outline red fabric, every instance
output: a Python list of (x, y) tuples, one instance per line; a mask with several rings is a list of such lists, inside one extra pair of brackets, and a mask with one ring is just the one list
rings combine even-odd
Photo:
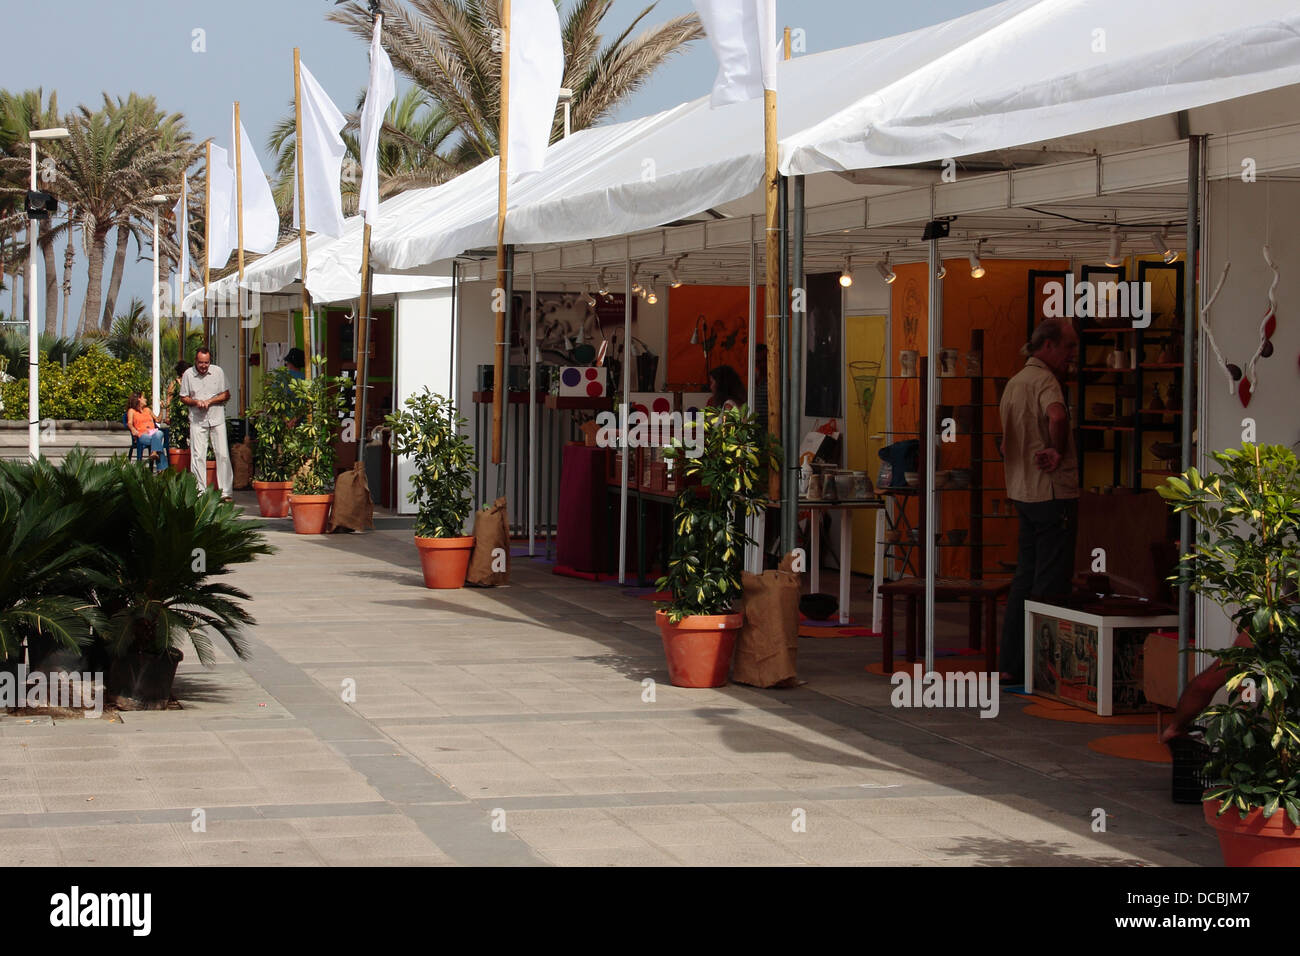
[(571, 444), (563, 447), (556, 544), (556, 565), (578, 572), (594, 573), (604, 570), (604, 549), (608, 542), (605, 531), (606, 507), (605, 477), (607, 449)]

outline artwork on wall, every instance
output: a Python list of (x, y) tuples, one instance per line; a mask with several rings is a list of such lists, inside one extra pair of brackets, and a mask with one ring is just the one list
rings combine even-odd
[[(707, 389), (709, 371), (722, 365), (731, 366), (747, 385), (748, 361), (749, 289), (744, 286), (682, 286), (669, 293), (666, 379), (673, 390)], [(757, 289), (757, 308), (756, 334), (760, 343), (764, 341), (764, 290)]]
[(1045, 318), (1049, 318), (1046, 307), (1046, 301), (1048, 297), (1047, 287), (1049, 283), (1060, 283), (1063, 290), (1068, 274), (1067, 270), (1037, 270), (1031, 269), (1028, 273), (1029, 280), (1028, 299), (1029, 307), (1026, 340), (1032, 336), (1033, 331)]
[[(544, 353), (548, 351), (568, 355), (576, 345), (584, 343), (596, 348), (607, 334), (611, 325), (622, 326), (624, 321), (624, 297), (622, 293), (596, 297), (596, 307), (588, 305), (585, 293), (569, 292), (539, 292), (537, 296), (537, 337), (539, 349)], [(529, 336), (531, 314), (529, 294), (516, 292), (513, 296), (511, 345), (516, 348), (524, 348)], [(637, 301), (634, 297), (632, 309), (632, 322), (637, 322)]]
[(813, 417), (837, 417), (843, 415), (841, 385), (843, 370), (842, 288), (839, 283), (839, 273), (823, 273), (806, 276), (807, 294), (807, 343), (804, 414)]

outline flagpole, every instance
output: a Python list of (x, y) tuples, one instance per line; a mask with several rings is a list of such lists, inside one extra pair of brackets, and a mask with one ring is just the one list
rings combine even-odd
[[(365, 428), (366, 424), (365, 409), (366, 381), (368, 370), (369, 319), (371, 291), (370, 260), (371, 236), (371, 224), (363, 211), (363, 223), (361, 277), (359, 311), (355, 332), (354, 354), (356, 362), (356, 386), (354, 400), (354, 424), (357, 441), (357, 460), (362, 461), (364, 456)], [(374, 19), (375, 33), (382, 31), (382, 14), (377, 14)], [(362, 156), (362, 162), (367, 161), (367, 157)], [(367, 98), (372, 94), (368, 89)]]
[[(767, 341), (768, 413), (767, 430), (770, 435), (780, 436), (782, 380), (781, 375), (782, 360), (788, 351), (781, 342), (780, 329), (781, 304), (779, 300), (779, 267), (782, 243), (778, 219), (777, 106), (776, 91), (764, 89), (764, 96), (766, 250), (765, 259), (765, 336)], [(780, 499), (780, 471), (774, 467), (769, 476), (769, 499), (775, 502)], [(787, 541), (781, 545), (786, 550)]]
[(211, 139), (205, 143), (205, 177), (203, 265), (203, 345), (210, 348), (207, 309), (207, 304), (210, 274), (211, 202)]
[[(187, 222), (177, 222), (176, 227), (180, 248), (179, 281), (180, 288), (178, 292), (180, 301), (179, 328), (178, 360), (185, 361), (185, 340), (187, 328), (186, 317), (184, 309), (185, 287), (188, 268), (187, 255), (188, 237)], [(181, 216), (187, 218), (187, 178), (183, 170), (181, 188)]]
[(235, 100), (234, 107), (234, 139), (236, 179), (237, 249), (238, 279), (236, 289), (236, 301), (241, 304), (237, 310), (236, 341), (236, 354), (237, 376), (239, 391), (239, 406), (241, 410), (246, 404), (246, 381), (243, 342), (244, 334), (242, 300), (242, 282), (244, 278), (244, 247), (242, 191), (242, 130), (240, 118), (240, 104)]
[(295, 145), (298, 203), (302, 313), (306, 342), (311, 353), (307, 357), (306, 378), (314, 378), (314, 330), (312, 326), (307, 278), (308, 264), (302, 122), (301, 91), (300, 49), (294, 47), (294, 96), (295, 118)]
[(502, 0), (502, 47), (499, 134), (499, 152), (497, 248), (497, 278), (495, 294), (500, 307), (496, 316), (496, 340), (494, 362), (492, 425), (492, 462), (498, 465), (498, 497), (503, 493), (504, 469), (500, 467), (503, 460), (502, 436), (503, 430), (503, 407), (508, 384), (505, 380), (505, 328), (507, 311), (512, 305), (505, 297), (507, 282), (506, 270), (505, 227), (507, 204), (508, 169), (510, 14), (511, 10), (510, 0)]

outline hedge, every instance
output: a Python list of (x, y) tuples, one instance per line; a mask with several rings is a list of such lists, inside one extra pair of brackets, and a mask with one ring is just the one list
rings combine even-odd
[[(151, 383), (149, 372), (133, 359), (122, 361), (96, 350), (69, 363), (65, 368), (61, 362), (42, 358), (39, 366), (40, 414), (42, 418), (83, 421), (118, 421), (125, 412), (127, 400), (133, 391), (148, 393)], [(24, 378), (0, 383), (0, 401), (5, 419), (26, 420), (28, 416), (28, 381)]]

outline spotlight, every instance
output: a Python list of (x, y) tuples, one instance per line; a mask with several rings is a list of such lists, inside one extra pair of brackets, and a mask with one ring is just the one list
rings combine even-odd
[(587, 306), (592, 308), (596, 307), (597, 303), (595, 297), (591, 294), (590, 290), (584, 290), (585, 301)]
[(984, 277), (986, 273), (986, 269), (983, 265), (979, 255), (979, 243), (977, 243), (975, 248), (971, 253), (969, 257), (971, 272), (971, 277), (977, 279)]
[(648, 293), (646, 297), (646, 301), (648, 305), (653, 305), (657, 304), (658, 298), (655, 292), (651, 289)]
[(947, 272), (945, 264), (941, 261), (938, 269), (936, 272), (936, 276), (938, 279), (942, 279), (946, 277)]
[(678, 267), (683, 257), (678, 257), (670, 267), (669, 272), (671, 279), (670, 288), (677, 288), (681, 287), (683, 283), (678, 274)]
[(1105, 262), (1108, 267), (1116, 268), (1124, 265), (1124, 259), (1121, 250), (1121, 242), (1118, 227), (1112, 227), (1111, 232), (1111, 238), (1109, 250)]
[(845, 257), (845, 263), (839, 281), (840, 285), (846, 288), (852, 286), (853, 280), (851, 262), (851, 257)]
[(1161, 256), (1163, 260), (1166, 264), (1172, 264), (1178, 257), (1178, 253), (1169, 247), (1163, 232), (1158, 234), (1154, 233), (1150, 236), (1153, 246), (1157, 254)]
[(897, 278), (896, 274), (889, 265), (887, 260), (881, 260), (876, 263), (876, 269), (886, 284), (892, 284)]
[(598, 293), (602, 296), (609, 296), (608, 285), (606, 278), (606, 270), (602, 268), (600, 271), (597, 286)]

